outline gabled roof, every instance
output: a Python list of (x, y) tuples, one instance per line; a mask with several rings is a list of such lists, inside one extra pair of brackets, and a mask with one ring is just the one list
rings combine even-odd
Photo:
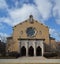
[(31, 17), (35, 22), (41, 23), (39, 24), (43, 25), (48, 28), (49, 27), (45, 25), (34, 19), (32, 15), (31, 16), (30, 14), (29, 19), (25, 20), (26, 21), (21, 22), (13, 27), (13, 28), (17, 26), (17, 25), (21, 25), (26, 22), (28, 22)]

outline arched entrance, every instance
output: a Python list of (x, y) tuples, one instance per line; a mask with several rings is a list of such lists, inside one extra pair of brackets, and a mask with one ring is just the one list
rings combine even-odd
[(21, 56), (26, 56), (26, 48), (23, 46), (21, 49)]
[(30, 56), (34, 56), (34, 48), (31, 46), (28, 50), (28, 55)]
[(39, 45), (36, 49), (36, 56), (41, 56), (42, 55), (42, 51)]

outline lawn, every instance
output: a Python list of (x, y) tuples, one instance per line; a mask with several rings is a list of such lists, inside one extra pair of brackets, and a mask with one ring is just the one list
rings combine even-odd
[(4, 56), (0, 56), (0, 59), (16, 59), (16, 57)]

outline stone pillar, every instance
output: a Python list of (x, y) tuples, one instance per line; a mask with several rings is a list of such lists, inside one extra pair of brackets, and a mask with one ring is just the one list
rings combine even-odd
[(34, 40), (33, 44), (34, 42), (34, 56), (36, 56), (36, 45)]
[(42, 57), (44, 53), (44, 48), (43, 44), (44, 45), (42, 40), (41, 44), (42, 42)]
[(26, 48), (26, 56), (28, 56), (28, 48)]
[(26, 56), (28, 56), (28, 41), (26, 41)]

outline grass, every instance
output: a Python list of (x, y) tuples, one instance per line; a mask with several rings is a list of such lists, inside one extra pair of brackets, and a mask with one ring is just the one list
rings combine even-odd
[(16, 59), (16, 57), (4, 56), (0, 56), (0, 59)]
[[(4, 56), (0, 56), (0, 59), (18, 59), (16, 57)], [(53, 57), (47, 57), (49, 58), (45, 57), (48, 59), (60, 59), (60, 56), (55, 56)]]

